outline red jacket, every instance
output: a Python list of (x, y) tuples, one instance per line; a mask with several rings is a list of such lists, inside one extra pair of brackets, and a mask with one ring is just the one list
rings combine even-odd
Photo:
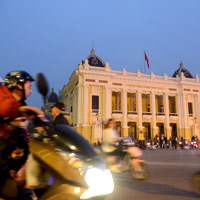
[(18, 109), (19, 107), (19, 106), (23, 105), (23, 103), (18, 101), (13, 97), (11, 92), (10, 91), (7, 87), (8, 86), (0, 86), (0, 137), (7, 139), (12, 136), (13, 133), (11, 129), (9, 128), (8, 123), (5, 123), (4, 120), (8, 118), (15, 118), (20, 116), (21, 114)]
[(19, 106), (23, 105), (22, 104), (22, 103), (16, 100), (12, 95), (12, 94), (7, 87), (8, 86), (0, 86), (0, 119), (3, 118), (8, 117), (12, 117), (14, 118), (20, 116), (20, 112), (18, 110)]

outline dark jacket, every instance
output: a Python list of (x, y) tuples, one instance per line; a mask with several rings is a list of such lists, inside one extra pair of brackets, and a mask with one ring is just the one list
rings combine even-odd
[(63, 114), (59, 114), (61, 115), (56, 116), (53, 122), (53, 126), (55, 126), (59, 124), (62, 124), (69, 125), (69, 123), (67, 119), (65, 118)]

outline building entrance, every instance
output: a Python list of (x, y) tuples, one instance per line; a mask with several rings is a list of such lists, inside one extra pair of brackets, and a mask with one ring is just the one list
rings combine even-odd
[(136, 123), (134, 122), (128, 122), (128, 132), (129, 138), (130, 136), (132, 140), (137, 139), (137, 134), (136, 129), (137, 131), (136, 127)]
[(177, 124), (175, 123), (170, 123), (170, 127), (172, 128), (171, 131), (171, 136), (173, 137), (177, 137)]
[(147, 140), (151, 139), (151, 130), (150, 123), (146, 122), (143, 123), (144, 129), (144, 136), (145, 140)]
[(162, 136), (160, 135), (164, 134), (162, 135), (166, 134), (164, 132), (164, 123), (158, 123), (156, 124), (158, 128), (158, 136)]
[(116, 130), (118, 133), (121, 138), (121, 123), (122, 122), (118, 121), (116, 123)]

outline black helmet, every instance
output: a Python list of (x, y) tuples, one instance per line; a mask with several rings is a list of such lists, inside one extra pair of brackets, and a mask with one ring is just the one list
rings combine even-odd
[(7, 87), (9, 88), (13, 88), (18, 84), (23, 84), (27, 81), (34, 81), (34, 80), (27, 72), (23, 71), (12, 71), (6, 75), (5, 80), (5, 85), (9, 86)]

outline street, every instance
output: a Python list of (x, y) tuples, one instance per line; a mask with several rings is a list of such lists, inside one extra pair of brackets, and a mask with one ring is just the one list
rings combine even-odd
[(108, 200), (120, 200), (124, 199), (129, 200), (171, 200), (189, 200), (200, 199), (200, 197), (193, 192), (191, 185), (191, 180), (192, 174), (200, 170), (200, 149), (193, 150), (169, 149), (162, 149), (158, 150), (144, 150), (142, 158), (149, 164), (151, 171), (151, 177), (147, 180), (143, 182), (133, 179), (128, 172), (123, 174), (114, 174), (115, 187), (115, 191), (105, 199)]

